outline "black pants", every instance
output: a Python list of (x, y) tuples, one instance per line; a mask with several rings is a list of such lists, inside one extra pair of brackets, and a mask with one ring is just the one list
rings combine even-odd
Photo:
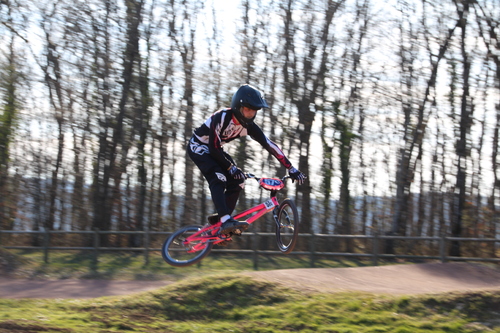
[[(208, 183), (214, 205), (220, 218), (225, 215), (231, 215), (235, 207), (241, 191), (244, 187), (244, 180), (237, 180), (232, 177), (227, 170), (223, 170), (210, 154), (207, 146), (196, 142), (192, 139), (187, 146), (187, 152), (189, 156), (200, 170)], [(235, 162), (228, 153), (224, 153), (227, 158), (233, 163)]]

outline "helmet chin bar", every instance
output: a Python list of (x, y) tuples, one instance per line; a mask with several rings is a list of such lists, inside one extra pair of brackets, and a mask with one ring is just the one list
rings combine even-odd
[(234, 113), (235, 117), (242, 126), (246, 128), (253, 123), (254, 120), (256, 116), (255, 116), (251, 118), (246, 118), (241, 111), (241, 110), (243, 106), (242, 106), (236, 110), (234, 110)]
[(251, 118), (249, 118), (245, 117), (242, 111), (242, 108), (245, 106), (241, 106), (239, 110), (240, 115), (241, 113), (242, 118), (243, 118), (248, 121), (252, 121), (253, 122), (254, 118), (255, 120), (256, 114)]

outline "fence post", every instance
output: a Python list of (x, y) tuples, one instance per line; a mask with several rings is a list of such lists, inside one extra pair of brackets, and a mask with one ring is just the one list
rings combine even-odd
[(94, 228), (94, 256), (93, 261), (94, 269), (97, 269), (98, 263), (98, 258), (100, 243), (100, 237), (99, 228)]
[(50, 241), (50, 236), (48, 228), (44, 228), (44, 239), (43, 243), (44, 253), (44, 262), (47, 263), (48, 263), (48, 249)]
[(441, 262), (444, 263), (447, 261), (446, 258), (446, 237), (443, 233), (440, 238), (439, 247)]
[(316, 239), (314, 231), (311, 231), (310, 238), (310, 267), (313, 268), (315, 267), (315, 251)]
[(150, 237), (149, 233), (149, 229), (146, 225), (145, 230), (144, 236), (144, 240), (145, 254), (144, 252), (145, 260), (145, 265), (148, 266), (149, 264), (149, 241)]
[(259, 238), (258, 237), (258, 232), (255, 230), (257, 229), (256, 227), (252, 237), (253, 239), (252, 245), (253, 249), (253, 266), (254, 270), (258, 270), (258, 255), (257, 251), (258, 247), (258, 242)]
[(373, 254), (373, 264), (374, 266), (378, 266), (379, 245), (379, 240), (378, 233), (376, 230), (373, 235), (373, 250), (372, 248)]

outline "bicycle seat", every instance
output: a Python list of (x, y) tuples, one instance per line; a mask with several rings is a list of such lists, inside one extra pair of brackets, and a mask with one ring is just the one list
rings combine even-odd
[(285, 183), (279, 179), (277, 178), (260, 178), (259, 183), (260, 186), (265, 189), (270, 191), (274, 190), (278, 190), (282, 189), (285, 185)]

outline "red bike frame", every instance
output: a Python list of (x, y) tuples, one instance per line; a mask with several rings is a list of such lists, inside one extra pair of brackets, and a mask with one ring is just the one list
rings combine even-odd
[[(203, 228), (194, 234), (188, 237), (184, 242), (185, 246), (192, 242), (198, 242), (187, 252), (196, 252), (201, 250), (205, 247), (207, 242), (212, 242), (215, 244), (231, 239), (231, 236), (220, 235), (218, 232), (222, 223), (220, 221), (217, 223)], [(272, 210), (279, 205), (278, 199), (274, 196), (258, 205), (244, 211), (234, 216), (234, 219), (238, 220), (248, 215), (254, 214), (245, 221), (250, 224), (251, 224), (259, 218)]]

